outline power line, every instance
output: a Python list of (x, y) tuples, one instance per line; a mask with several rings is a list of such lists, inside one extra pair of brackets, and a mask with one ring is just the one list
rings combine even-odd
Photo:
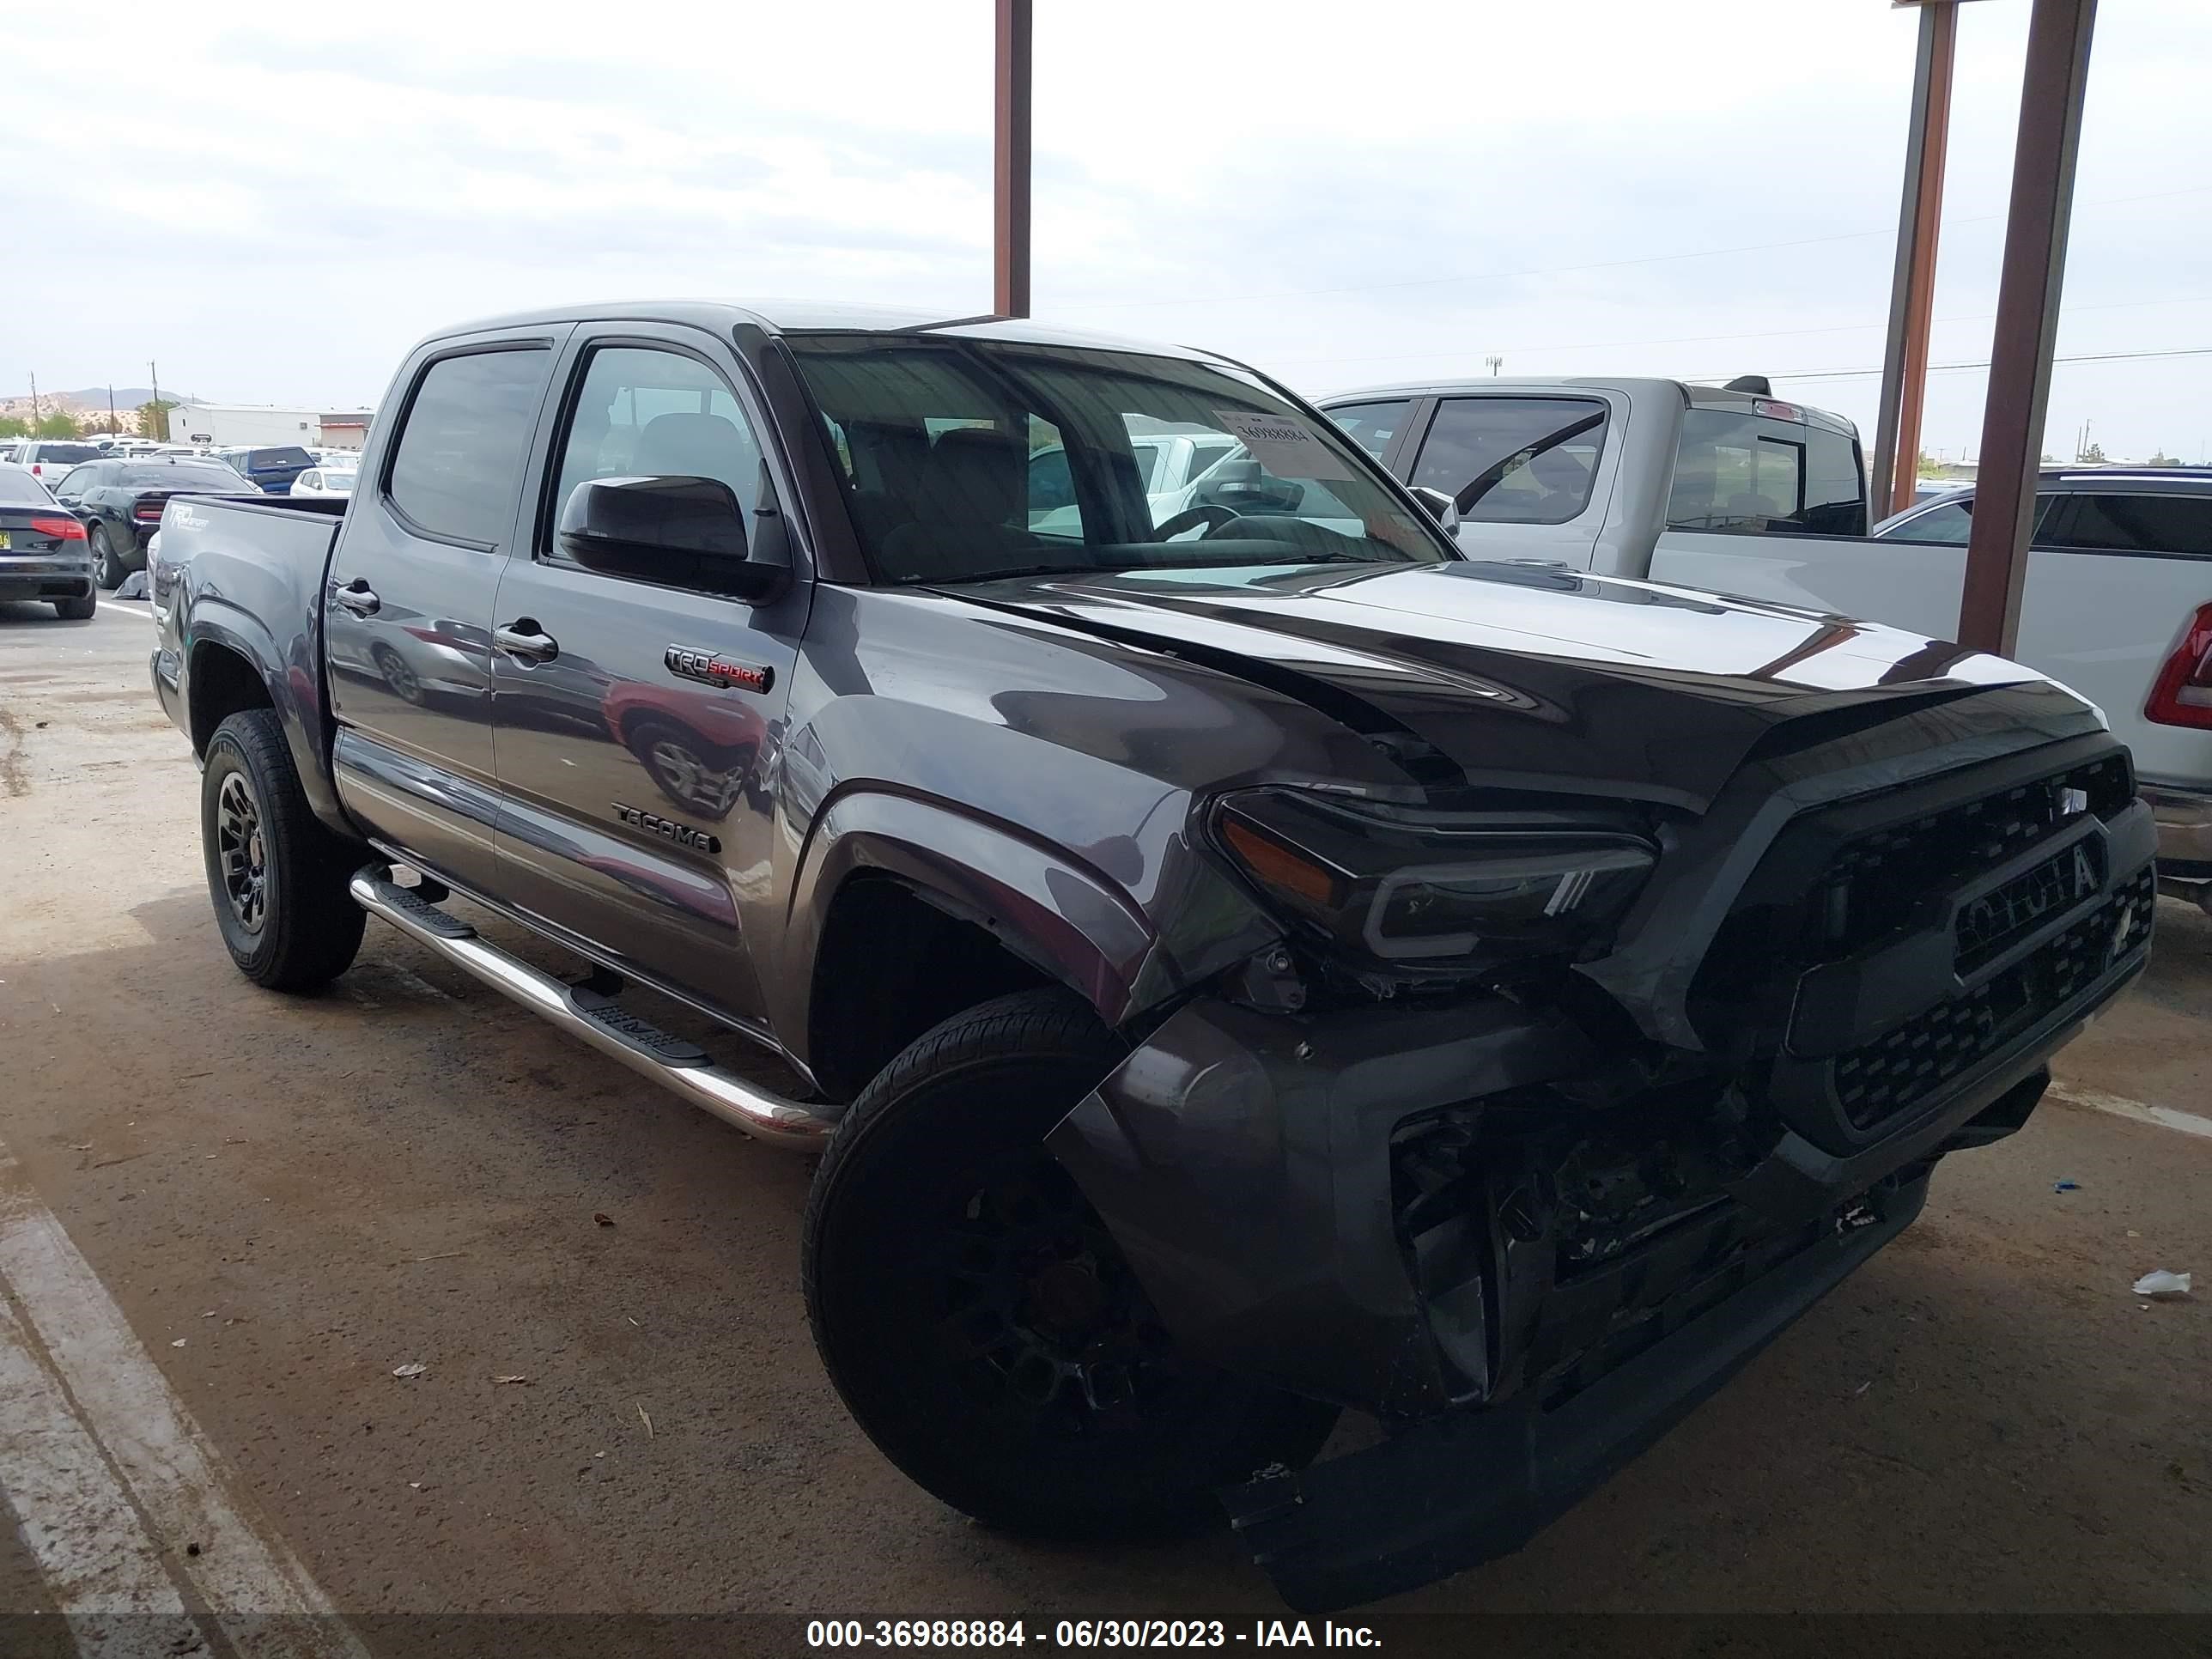
[[(1886, 325), (1876, 322), (1811, 328), (1727, 333), (1697, 337), (1674, 337), (1613, 342), (1509, 346), (1500, 349), (1514, 353), (1608, 349), (1685, 343), (1701, 343), (1804, 337), (1822, 334), (1878, 331)], [(1380, 362), (1431, 360), (1439, 355), (1433, 349), (1417, 353), (1297, 358), (1267, 357), (1270, 365), (1283, 367), (1337, 362)], [(2079, 312), (2212, 302), (2212, 294), (2160, 299), (2065, 306), (2063, 314), (2069, 316)], [(1942, 324), (1994, 320), (1994, 313), (1954, 314), (1933, 319)]]
[[(2053, 364), (2065, 364), (2149, 359), (2181, 358), (2212, 356), (2212, 348), (2175, 348), (2054, 356)], [(1810, 380), (1877, 377), (1884, 372), (1880, 365), (1869, 368), (1809, 371), (1770, 371), (1770, 380)], [(1989, 359), (1969, 362), (1929, 365), (1930, 373), (1983, 369), (1990, 366)], [(1691, 380), (1708, 380), (1720, 378), (1717, 374), (1680, 377)]]
[[(1132, 301), (1055, 302), (1054, 310), (1151, 308), (1163, 306), (1236, 302), (1373, 292), (1578, 273), (1824, 245), (1895, 234), (1894, 227), (1773, 242), (1691, 251), (1570, 265), (1507, 271), (1474, 273), (1265, 293), (1239, 293)], [(2077, 204), (2077, 207), (2104, 207), (2212, 191), (2210, 185)], [(1996, 221), (2004, 216), (1992, 213), (1959, 216), (1946, 222), (1955, 225)]]

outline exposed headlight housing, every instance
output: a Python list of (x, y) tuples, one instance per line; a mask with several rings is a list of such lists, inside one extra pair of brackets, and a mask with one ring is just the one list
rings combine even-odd
[(1500, 959), (1534, 957), (1572, 958), (1604, 942), (1650, 874), (1658, 851), (1649, 840), (1625, 830), (1536, 811), (1452, 812), (1347, 799), (1288, 787), (1237, 792), (1217, 801), (1212, 827), (1218, 844), (1271, 898), (1336, 944), (1382, 965), (1413, 974), (1463, 973)]

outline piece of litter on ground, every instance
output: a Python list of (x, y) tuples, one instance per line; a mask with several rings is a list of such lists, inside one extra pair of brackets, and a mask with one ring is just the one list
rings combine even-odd
[(593, 1454), (594, 1459), (604, 1459), (606, 1455), (605, 1451), (598, 1451)]
[(422, 1375), (427, 1371), (427, 1365), (418, 1362), (410, 1362), (395, 1368), (391, 1374), (396, 1378), (410, 1378)]
[(641, 1328), (641, 1324), (632, 1316), (625, 1316), (626, 1319), (634, 1326)]
[(2154, 1298), (2186, 1297), (2191, 1293), (2192, 1274), (2185, 1273), (2179, 1273), (2160, 1268), (2136, 1280), (2133, 1289), (2136, 1294)]
[(212, 1318), (216, 1316), (216, 1310), (211, 1310), (204, 1311), (200, 1317), (204, 1318)]
[(643, 1423), (648, 1439), (653, 1437), (653, 1427), (652, 1420), (641, 1401), (636, 1407), (637, 1413)]
[(179, 1338), (173, 1340), (169, 1345), (173, 1348), (182, 1348), (187, 1345), (187, 1338)]
[(409, 1485), (410, 1488), (418, 1491), (422, 1489), (422, 1483), (418, 1481), (409, 1481)]
[(2054, 1192), (2062, 1193), (2081, 1190), (2080, 1183), (2069, 1179), (2059, 1179), (2054, 1182)]
[(508, 1385), (514, 1384), (527, 1384), (530, 1380), (527, 1376), (520, 1374), (501, 1374), (494, 1376), (495, 1384)]
[(2130, 1229), (2126, 1231), (2126, 1237), (2132, 1238), (2136, 1238), (2142, 1236), (2138, 1230)]
[(594, 1212), (592, 1218), (597, 1224), (605, 1227), (611, 1227), (616, 1224), (611, 1217), (604, 1212)]
[(1871, 1379), (1859, 1385), (1853, 1392), (1854, 1397), (1862, 1395), (1871, 1389), (1873, 1383)]

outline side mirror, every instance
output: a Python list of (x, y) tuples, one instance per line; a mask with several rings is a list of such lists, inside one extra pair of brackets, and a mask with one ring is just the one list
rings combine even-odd
[(1431, 514), (1443, 529), (1449, 531), (1456, 527), (1458, 514), (1454, 499), (1443, 492), (1431, 487), (1414, 485), (1409, 487), (1409, 491)]
[[(790, 578), (790, 565), (781, 537), (764, 538), (761, 557), (750, 555), (744, 510), (732, 489), (720, 480), (694, 475), (592, 478), (578, 484), (563, 504), (556, 539), (561, 550), (586, 569), (666, 585), (697, 588), (758, 605), (779, 595)], [(770, 499), (763, 495), (763, 517), (777, 516)]]

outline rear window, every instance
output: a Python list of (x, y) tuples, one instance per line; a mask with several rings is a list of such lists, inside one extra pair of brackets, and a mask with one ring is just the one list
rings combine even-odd
[(548, 378), (550, 354), (541, 347), (480, 351), (436, 360), (426, 370), (407, 411), (390, 466), (386, 490), (390, 500), (416, 526), (434, 534), (493, 546), (503, 540), (513, 520), (522, 462)]
[(1598, 398), (1487, 396), (1445, 398), (1439, 405), (1421, 447), (1410, 483), (1441, 491), (1452, 497), (1461, 519), (1474, 522), (1559, 524), (1578, 517), (1589, 503), (1605, 438), (1608, 405)]
[(256, 469), (270, 469), (286, 467), (305, 468), (313, 465), (313, 459), (303, 447), (295, 446), (252, 449), (247, 454), (247, 464)]
[(74, 465), (101, 459), (103, 453), (94, 445), (63, 442), (40, 442), (31, 447), (30, 458), (44, 465)]
[(124, 487), (137, 489), (162, 488), (186, 490), (212, 489), (231, 494), (236, 492), (242, 480), (228, 467), (207, 464), (162, 465), (123, 466), (114, 482)]
[(2061, 495), (2038, 538), (2044, 545), (2095, 550), (2212, 556), (2212, 491), (2203, 495), (2086, 494)]
[(51, 504), (52, 498), (37, 477), (9, 466), (0, 466), (0, 503), (20, 505), (43, 506)]
[(1669, 528), (1736, 533), (1865, 534), (1867, 520), (1861, 456), (1856, 441), (1843, 433), (1733, 410), (1690, 409), (1684, 415), (1668, 512)]

